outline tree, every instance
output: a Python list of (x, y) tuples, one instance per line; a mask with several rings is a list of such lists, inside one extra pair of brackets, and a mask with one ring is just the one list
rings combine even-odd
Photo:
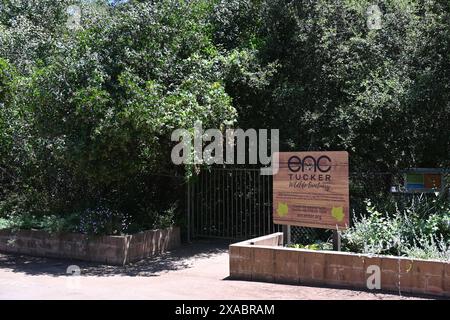
[[(369, 29), (367, 23), (367, 9), (373, 4), (369, 1), (260, 1), (240, 0), (220, 3), (220, 12), (236, 12), (236, 15), (228, 15), (229, 22), (220, 21), (218, 34), (230, 35), (231, 39), (217, 37), (218, 45), (234, 50), (239, 47), (248, 48), (257, 43), (256, 63), (260, 68), (275, 67), (265, 85), (257, 87), (233, 80), (225, 83), (239, 115), (239, 125), (246, 127), (280, 128), (282, 150), (344, 149), (350, 151), (354, 170), (394, 170), (417, 166), (449, 166), (448, 134), (449, 130), (448, 77), (449, 5), (441, 1), (384, 1), (380, 4), (382, 29)], [(226, 30), (238, 30), (233, 33)]]
[[(18, 145), (27, 156), (21, 163), (26, 183), (38, 195), (39, 210), (47, 212), (71, 212), (97, 206), (99, 202), (107, 202), (108, 206), (132, 213), (166, 208), (165, 198), (177, 198), (177, 194), (168, 189), (153, 191), (160, 182), (153, 178), (157, 174), (176, 175), (178, 170), (169, 162), (171, 147), (170, 134), (176, 128), (192, 128), (195, 120), (201, 120), (206, 127), (224, 127), (234, 122), (236, 114), (222, 83), (223, 71), (220, 66), (227, 63), (227, 58), (217, 51), (211, 41), (209, 17), (210, 7), (206, 1), (185, 2), (168, 0), (142, 3), (135, 2), (117, 6), (108, 16), (101, 11), (91, 11), (92, 19), (82, 18), (80, 28), (63, 30), (58, 36), (58, 44), (51, 46), (42, 58), (34, 58), (41, 55), (35, 47), (24, 57), (31, 57), (31, 63), (16, 62), (22, 72), (12, 101), (8, 107), (19, 112), (24, 125), (13, 128), (18, 131), (26, 128), (25, 140)], [(5, 50), (4, 56), (11, 59), (14, 52)]]

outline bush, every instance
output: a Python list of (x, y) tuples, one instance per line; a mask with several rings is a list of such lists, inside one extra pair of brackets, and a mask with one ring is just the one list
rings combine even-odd
[(115, 205), (101, 200), (100, 204), (91, 208), (87, 208), (71, 214), (27, 214), (23, 212), (15, 212), (0, 219), (0, 229), (27, 230), (33, 229), (42, 230), (53, 233), (56, 232), (74, 232), (86, 234), (107, 235), (116, 235), (134, 233), (150, 229), (164, 229), (172, 226), (176, 223), (181, 224), (176, 214), (178, 207), (174, 204), (165, 210), (159, 211), (155, 209), (147, 211), (141, 210), (135, 218), (117, 209), (111, 209)]
[[(78, 231), (100, 233), (120, 233), (129, 228), (132, 221), (134, 230), (170, 225), (174, 220), (173, 213), (163, 212), (177, 201), (183, 189), (183, 180), (171, 179), (184, 175), (183, 168), (175, 167), (170, 160), (172, 130), (179, 128), (192, 128), (195, 121), (201, 120), (206, 128), (224, 128), (235, 121), (236, 113), (223, 81), (230, 59), (227, 53), (218, 52), (212, 42), (212, 31), (208, 18), (211, 11), (206, 1), (192, 1), (165, 0), (154, 2), (133, 2), (112, 8), (104, 1), (104, 10), (97, 11), (88, 4), (81, 4), (83, 13), (82, 29), (69, 31), (65, 26), (67, 17), (63, 13), (68, 3), (37, 6), (28, 6), (25, 1), (5, 4), (4, 10), (0, 10), (0, 121), (0, 216), (15, 219), (11, 224), (37, 228), (45, 219), (64, 220), (73, 213), (79, 213)], [(10, 23), (9, 14), (23, 23)], [(98, 206), (99, 199), (107, 199), (106, 205)], [(70, 220), (69, 224), (76, 227), (76, 221)], [(165, 175), (163, 180), (156, 175)], [(104, 16), (105, 10), (111, 14)]]
[(294, 244), (288, 245), (288, 247), (293, 248), (301, 249), (316, 250), (333, 250), (333, 246), (332, 243), (328, 242), (325, 242), (319, 241), (312, 244), (303, 245), (301, 244)]
[(369, 214), (355, 218), (353, 227), (341, 233), (344, 250), (359, 253), (385, 254), (423, 258), (443, 259), (448, 261), (450, 244), (450, 205), (444, 197), (428, 197), (423, 196), (413, 197), (405, 202), (399, 201), (394, 212), (380, 212), (369, 202), (367, 202), (367, 210)]
[(28, 230), (33, 229), (42, 230), (53, 233), (58, 232), (75, 232), (75, 222), (78, 218), (76, 215), (72, 215), (64, 217), (54, 215), (15, 215), (11, 215), (5, 218), (0, 218), (0, 229), (24, 230)]
[(99, 206), (92, 209), (86, 209), (78, 215), (79, 222), (75, 226), (75, 231), (85, 234), (98, 234), (119, 235), (127, 232), (130, 222), (130, 217), (124, 214), (114, 210), (112, 210), (105, 206)]

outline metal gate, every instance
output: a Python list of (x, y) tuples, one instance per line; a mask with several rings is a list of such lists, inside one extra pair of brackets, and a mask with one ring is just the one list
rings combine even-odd
[(191, 238), (207, 237), (212, 238), (247, 239), (276, 232), (281, 230), (281, 226), (274, 226), (272, 219), (272, 176), (265, 176), (260, 174), (260, 169), (236, 168), (212, 168), (203, 170), (189, 186), (188, 191), (188, 222)]
[[(204, 170), (192, 181), (188, 184), (187, 201), (188, 219), (187, 223), (189, 239), (202, 238), (221, 238), (239, 240), (247, 239), (282, 231), (282, 225), (273, 225), (272, 214), (272, 176), (260, 175), (260, 168), (210, 168)], [(319, 240), (324, 241), (332, 235), (328, 230), (291, 226), (290, 236), (292, 243), (307, 244)]]

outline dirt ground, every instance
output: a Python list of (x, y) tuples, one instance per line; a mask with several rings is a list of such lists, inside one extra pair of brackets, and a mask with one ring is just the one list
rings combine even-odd
[[(223, 243), (196, 242), (184, 246), (162, 256), (152, 258), (124, 267), (115, 267), (82, 262), (0, 254), (0, 299), (263, 299), (300, 299), (304, 300), (317, 299), (365, 299), (419, 299), (419, 297), (401, 296), (397, 294), (379, 293), (341, 289), (275, 284), (267, 283), (229, 280), (228, 257), (227, 245)], [(77, 265), (80, 269), (80, 276), (67, 275), (67, 268), (72, 265)]]

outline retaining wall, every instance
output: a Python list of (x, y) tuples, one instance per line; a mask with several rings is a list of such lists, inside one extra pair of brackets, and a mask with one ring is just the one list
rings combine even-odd
[(178, 226), (166, 229), (145, 231), (130, 235), (118, 236), (95, 236), (71, 233), (56, 233), (52, 234), (44, 231), (32, 230), (23, 230), (15, 231), (7, 229), (5, 230), (0, 230), (0, 252), (24, 254), (36, 256), (75, 259), (117, 265), (122, 265), (161, 253), (180, 245), (180, 230)]
[(230, 278), (235, 279), (307, 285), (321, 285), (363, 289), (368, 290), (367, 281), (373, 272), (368, 272), (368, 266), (376, 266), (380, 267), (381, 290), (405, 293), (422, 294), (450, 297), (450, 262), (404, 258), (405, 257), (381, 256), (373, 256), (333, 251), (319, 251), (281, 247), (283, 240), (283, 233), (276, 233), (271, 235), (250, 240), (230, 245), (229, 249), (230, 261)]

